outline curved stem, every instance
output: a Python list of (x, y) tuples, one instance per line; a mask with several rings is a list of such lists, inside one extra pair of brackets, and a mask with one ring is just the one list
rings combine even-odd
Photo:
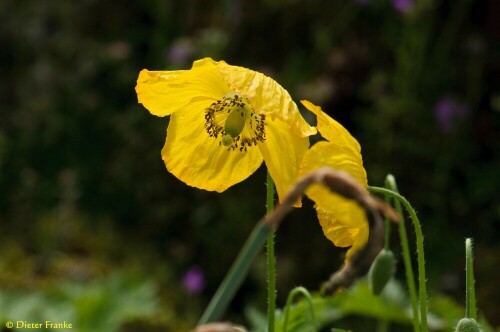
[(306, 288), (300, 286), (293, 289), (288, 296), (284, 312), (283, 325), (283, 332), (287, 332), (287, 326), (289, 315), (289, 309), (294, 298), (299, 294), (301, 294), (306, 298), (309, 305), (310, 312), (312, 321), (315, 322), (314, 307), (313, 308), (312, 298), (310, 294)]
[[(274, 332), (275, 320), (276, 292), (276, 268), (275, 249), (274, 251), (275, 243), (274, 239), (275, 235), (274, 228), (268, 236), (267, 241), (267, 260), (268, 282), (268, 332)], [(273, 180), (268, 170), (267, 175), (267, 184), (266, 211), (268, 215), (273, 211), (274, 207), (274, 198), (275, 188)]]
[[(420, 330), (420, 326), (418, 310), (418, 301), (417, 296), (414, 276), (411, 259), (409, 244), (404, 217), (400, 200), (394, 200), (394, 206), (400, 218), (398, 225), (401, 244), (403, 261), (405, 266), (407, 285), (412, 306), (414, 331), (417, 332)], [(399, 193), (394, 176), (389, 174), (386, 178), (385, 184), (386, 188), (391, 190), (396, 193)]]
[[(384, 217), (385, 227), (384, 250), (389, 250), (390, 248), (390, 243), (391, 227), (391, 223), (388, 217)], [(384, 187), (391, 190), (389, 177), (393, 177), (390, 175), (388, 175), (385, 180)], [(386, 204), (391, 205), (392, 198), (387, 195), (385, 195), (384, 200)], [(400, 220), (404, 220), (400, 214)]]
[(419, 280), (419, 300), (421, 324), (421, 332), (428, 332), (427, 315), (427, 295), (426, 284), (425, 261), (423, 240), (423, 236), (420, 222), (415, 211), (409, 202), (404, 197), (397, 193), (387, 189), (378, 187), (373, 187), (369, 186), (369, 190), (374, 193), (377, 193), (385, 195), (389, 195), (401, 202), (407, 211), (413, 224), (415, 231), (417, 246), (417, 256)]

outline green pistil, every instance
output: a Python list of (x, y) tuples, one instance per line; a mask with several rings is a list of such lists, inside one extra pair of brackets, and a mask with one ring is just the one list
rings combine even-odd
[(229, 114), (225, 122), (224, 129), (225, 135), (223, 136), (222, 143), (225, 146), (229, 146), (233, 143), (233, 139), (239, 136), (243, 130), (248, 116), (251, 112), (250, 106), (248, 103), (247, 98), (243, 97), (239, 97), (236, 94), (229, 104), (230, 105)]
[(247, 97), (232, 92), (225, 95), (222, 99), (218, 100), (205, 109), (205, 128), (209, 136), (216, 139), (220, 138), (219, 144), (228, 147), (228, 151), (239, 150), (240, 152), (247, 151), (247, 147), (255, 146), (258, 142), (262, 142), (266, 139), (264, 122), (265, 118), (265, 114), (256, 114), (253, 109)]

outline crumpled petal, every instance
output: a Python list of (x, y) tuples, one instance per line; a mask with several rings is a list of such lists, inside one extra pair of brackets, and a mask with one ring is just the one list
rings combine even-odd
[[(154, 115), (161, 116), (166, 116), (183, 109), (192, 102), (196, 101), (205, 100), (210, 101), (209, 104), (221, 98), (230, 91), (217, 68), (214, 64), (209, 61), (200, 60), (196, 62), (191, 70), (168, 71), (149, 71), (145, 69), (140, 72), (137, 82), (136, 91), (139, 102)], [(201, 115), (204, 109), (199, 109)]]
[[(368, 236), (369, 232), (368, 223), (361, 223), (358, 225), (345, 225), (337, 219), (338, 216), (331, 213), (318, 207), (316, 207), (318, 218), (323, 231), (326, 237), (338, 247), (350, 247), (346, 254), (346, 259), (348, 260), (352, 254), (364, 247), (368, 240)], [(359, 210), (351, 210), (351, 216), (343, 216), (343, 220), (359, 220), (365, 216), (359, 215), (358, 216)]]
[[(302, 157), (309, 147), (309, 139), (306, 137), (299, 137), (291, 133), (287, 126), (277, 119), (275, 121), (266, 119), (266, 140), (262, 143), (258, 143), (259, 148), (262, 153), (267, 168), (275, 184), (280, 202), (295, 183), (297, 178), (300, 162)], [(299, 200), (296, 204), (297, 207), (302, 206)]]
[[(343, 247), (351, 246), (346, 255), (346, 261), (355, 252), (364, 247), (368, 238), (368, 221), (362, 208), (355, 202), (338, 195), (321, 185), (312, 185), (306, 191), (306, 195), (315, 202), (319, 220), (325, 236), (336, 245)], [(348, 173), (366, 188), (367, 179), (359, 147), (354, 144), (355, 140), (347, 137), (344, 139), (318, 142), (305, 153), (300, 166), (299, 174), (305, 174), (325, 166)], [(323, 124), (320, 133), (327, 132), (327, 137), (330, 126), (323, 126), (330, 123), (341, 134), (351, 136), (341, 125), (319, 110), (318, 117), (318, 125)]]
[(162, 151), (162, 157), (169, 172), (188, 185), (204, 190), (222, 192), (233, 185), (242, 181), (255, 172), (262, 163), (263, 157), (257, 146), (249, 147), (246, 152), (230, 151), (225, 147), (218, 145), (220, 141), (209, 137), (204, 127), (205, 119), (199, 109), (204, 109), (205, 102), (199, 101), (189, 104), (183, 111), (172, 114), (168, 128), (166, 141)]
[(356, 139), (339, 123), (322, 111), (322, 109), (318, 106), (317, 106), (306, 100), (301, 100), (301, 102), (306, 108), (317, 116), (317, 126), (318, 130), (323, 137), (327, 140), (346, 147), (353, 149), (354, 153), (360, 153), (361, 149), (360, 145)]
[[(257, 169), (264, 159), (273, 178), (281, 200), (295, 182), (301, 157), (309, 146), (308, 136), (316, 133), (316, 128), (310, 126), (302, 117), (297, 107), (286, 90), (270, 78), (260, 73), (241, 67), (231, 66), (223, 61), (216, 62), (209, 57), (194, 62), (191, 70), (165, 71), (153, 71), (143, 70), (139, 75), (136, 88), (138, 99), (152, 114), (159, 116), (171, 115), (165, 145), (162, 151), (162, 156), (168, 170), (186, 184), (202, 189), (221, 192), (233, 185), (245, 179)], [(210, 137), (205, 128), (206, 120), (206, 109), (215, 102), (232, 93), (236, 93), (248, 97), (256, 119), (263, 119), (264, 127), (260, 132), (266, 134), (266, 139), (257, 146), (249, 146), (246, 151), (228, 151), (227, 147), (221, 145), (220, 130)], [(244, 128), (242, 133), (247, 133), (251, 129)]]
[[(334, 142), (321, 141), (315, 144), (305, 153), (301, 162), (300, 174), (304, 174), (311, 171), (316, 170), (322, 167), (327, 166), (337, 170), (345, 171), (355, 178), (359, 183), (366, 187), (367, 185), (367, 176), (363, 166), (362, 158), (361, 154), (353, 153), (352, 149)], [(332, 193), (325, 187), (319, 185), (309, 187), (315, 190), (308, 190), (307, 192), (310, 198), (318, 204), (321, 204), (317, 200), (323, 201), (325, 205), (332, 205), (329, 200), (330, 196), (339, 196)]]
[(243, 67), (228, 65), (225, 61), (215, 62), (230, 89), (247, 96), (257, 113), (263, 113), (273, 119), (279, 119), (285, 123), (295, 135), (304, 137), (316, 134), (316, 129), (308, 124), (301, 115), (295, 103), (287, 91), (275, 81), (261, 73)]

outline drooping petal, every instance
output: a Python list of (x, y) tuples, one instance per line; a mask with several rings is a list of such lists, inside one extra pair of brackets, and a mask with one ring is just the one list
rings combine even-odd
[[(313, 185), (306, 191), (306, 195), (316, 203), (319, 219), (325, 234), (334, 244), (338, 244), (343, 246), (356, 245), (356, 247), (362, 247), (367, 240), (363, 237), (358, 240), (358, 235), (361, 230), (366, 228), (366, 233), (368, 225), (365, 213), (354, 201), (345, 199), (339, 195), (333, 193), (328, 189), (320, 185)], [(317, 143), (306, 152), (302, 160), (299, 174), (304, 174), (318, 169), (325, 166), (329, 166), (337, 170), (345, 171), (355, 178), (359, 183), (365, 186), (367, 185), (367, 180), (366, 173), (363, 167), (361, 154), (354, 153), (350, 147), (332, 142), (323, 141)]]
[[(326, 237), (338, 247), (350, 247), (346, 254), (346, 259), (348, 259), (352, 254), (365, 246), (368, 240), (369, 227), (367, 223), (361, 223), (355, 226), (351, 225), (346, 225), (339, 221), (338, 216), (331, 213), (318, 207), (316, 207), (318, 218), (323, 231)], [(348, 219), (355, 220), (364, 217), (356, 214), (360, 210), (350, 210), (352, 215), (348, 217)]]
[(355, 233), (357, 233), (357, 229), (344, 225), (339, 222), (335, 216), (323, 209), (316, 207), (318, 218), (323, 231), (326, 237), (331, 241), (338, 247), (348, 247), (353, 245)]
[(183, 111), (172, 114), (167, 131), (167, 137), (165, 145), (162, 151), (162, 156), (168, 170), (180, 180), (191, 186), (205, 190), (221, 192), (233, 185), (242, 181), (255, 172), (264, 159), (257, 146), (249, 147), (245, 153), (238, 150), (228, 151), (227, 147), (220, 145), (220, 140), (209, 136), (204, 128), (205, 122), (203, 110), (206, 101), (191, 102)]
[(225, 61), (220, 61), (216, 63), (225, 81), (231, 90), (246, 96), (249, 98), (254, 109), (259, 113), (263, 113), (271, 119), (279, 119), (285, 123), (295, 135), (303, 137), (309, 136), (316, 133), (316, 129), (308, 124), (301, 115), (295, 103), (285, 89), (275, 81), (261, 73), (243, 67), (228, 65)]
[[(355, 178), (358, 182), (364, 186), (367, 186), (367, 177), (366, 172), (363, 167), (362, 157), (360, 153), (355, 153), (347, 147), (334, 142), (320, 141), (315, 144), (305, 153), (301, 163), (301, 174), (318, 169), (324, 166), (328, 166), (334, 169), (345, 171)], [(324, 188), (326, 192), (328, 190)]]
[(318, 106), (317, 106), (306, 100), (301, 100), (301, 102), (306, 108), (317, 116), (317, 126), (318, 130), (323, 137), (327, 140), (334, 143), (351, 148), (356, 153), (360, 153), (361, 149), (360, 145), (356, 139), (339, 123), (322, 111), (322, 109)]
[[(275, 183), (278, 196), (281, 201), (294, 184), (297, 178), (300, 162), (302, 157), (309, 147), (309, 139), (306, 137), (299, 137), (290, 132), (287, 126), (277, 119), (275, 120), (266, 119), (266, 140), (262, 143), (257, 143), (262, 153), (264, 160), (269, 172)], [(296, 205), (297, 207), (301, 205), (300, 200)]]
[[(145, 69), (140, 72), (137, 82), (136, 91), (139, 102), (154, 115), (161, 116), (166, 116), (182, 109), (192, 102), (201, 100), (214, 101), (223, 97), (229, 90), (216, 66), (212, 63), (201, 60), (193, 65), (193, 69), (189, 70), (169, 71), (149, 71)], [(203, 112), (202, 108), (199, 112)]]

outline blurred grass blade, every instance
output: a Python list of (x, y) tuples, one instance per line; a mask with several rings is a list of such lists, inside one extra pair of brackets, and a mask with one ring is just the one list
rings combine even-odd
[(198, 323), (200, 325), (220, 320), (221, 318), (247, 274), (250, 267), (257, 253), (261, 251), (265, 244), (268, 236), (273, 229), (268, 225), (260, 222), (254, 229), (243, 247), (235, 261), (214, 295)]

